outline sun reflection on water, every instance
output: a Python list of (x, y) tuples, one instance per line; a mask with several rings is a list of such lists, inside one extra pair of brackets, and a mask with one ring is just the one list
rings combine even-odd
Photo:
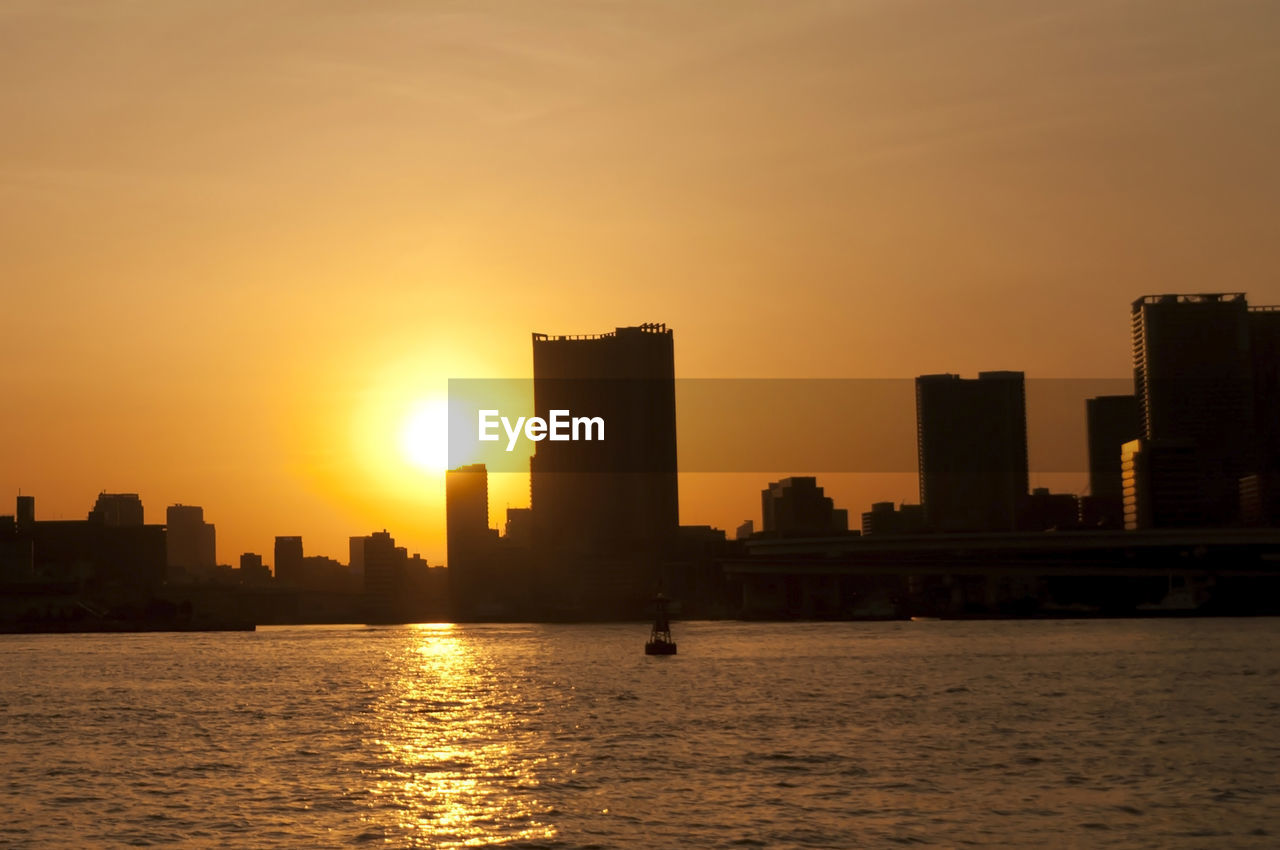
[(405, 643), (390, 655), (399, 674), (375, 705), (373, 735), (367, 743), (378, 756), (379, 768), (371, 772), (374, 807), (367, 820), (387, 835), (422, 846), (463, 847), (555, 838), (558, 832), (549, 819), (555, 811), (538, 796), (550, 759), (542, 730), (537, 726), (539, 707), (522, 698), (516, 680), (465, 636), (465, 632), (449, 624), (432, 624), (407, 630)]

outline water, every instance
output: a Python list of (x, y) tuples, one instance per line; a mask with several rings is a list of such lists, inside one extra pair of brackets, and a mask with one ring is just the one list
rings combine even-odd
[(644, 657), (645, 626), (490, 626), (391, 628), (266, 628), (256, 633), (0, 636), (0, 846), (26, 848), (181, 844), (186, 847), (508, 846), (513, 847), (871, 847), (903, 844), (1185, 848), (1277, 846), (1280, 833), (1280, 620), (818, 624), (677, 623), (678, 657)]

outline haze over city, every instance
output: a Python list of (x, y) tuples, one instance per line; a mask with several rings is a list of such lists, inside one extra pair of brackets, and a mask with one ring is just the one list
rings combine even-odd
[[(268, 550), (275, 535), (302, 534), (309, 552), (342, 555), (348, 536), (384, 527), (435, 563), (444, 559), (443, 436), (432, 426), (451, 378), (529, 377), (529, 332), (586, 333), (657, 320), (676, 329), (676, 377), (889, 377), (1013, 368), (1033, 377), (1125, 378), (1132, 370), (1128, 302), (1146, 292), (1248, 291), (1254, 304), (1280, 303), (1280, 252), (1277, 6), (1266, 3), (982, 3), (746, 3), (734, 7), (657, 5), (279, 6), (148, 3), (130, 5), (7, 3), (0, 11), (0, 255), (5, 258), (0, 493), (36, 495), (40, 518), (83, 518), (99, 491), (141, 493), (151, 523), (173, 502), (199, 503), (218, 528), (218, 560)], [(706, 475), (681, 479), (681, 521), (729, 527), (756, 513), (764, 475)], [(914, 475), (869, 483), (824, 479), (829, 495), (855, 511), (874, 498), (914, 499)], [(527, 476), (492, 475), (490, 516), (529, 502)]]

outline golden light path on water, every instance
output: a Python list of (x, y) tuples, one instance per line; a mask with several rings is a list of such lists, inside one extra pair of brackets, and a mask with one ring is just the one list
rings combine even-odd
[(158, 845), (188, 848), (503, 847), (507, 850), (594, 850), (617, 847), (863, 848), (905, 845), (1023, 847), (1046, 835), (1055, 847), (1274, 848), (1280, 831), (1280, 789), (1274, 768), (1280, 748), (1280, 619), (757, 624), (734, 622), (678, 623), (679, 656), (655, 658), (643, 655), (644, 624), (267, 627), (255, 633), (2, 636), (0, 652), (0, 846), (31, 850)]
[(483, 846), (493, 844), (498, 834), (502, 842), (554, 839), (558, 830), (546, 819), (555, 809), (538, 799), (539, 778), (534, 771), (556, 757), (528, 721), (530, 706), (520, 704), (518, 682), (513, 682), (457, 628), (447, 623), (417, 626), (395, 660), (402, 674), (376, 707), (380, 736), (367, 742), (386, 764), (370, 793), (384, 800), (374, 810), (400, 814), (393, 831), (409, 841), (441, 847)]

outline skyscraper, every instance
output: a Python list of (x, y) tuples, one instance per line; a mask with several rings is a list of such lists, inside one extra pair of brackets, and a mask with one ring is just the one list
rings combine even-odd
[(1120, 468), (1121, 464), (1121, 445), (1138, 438), (1139, 418), (1136, 396), (1131, 395), (1090, 397), (1086, 402), (1090, 492), (1095, 497), (1119, 500), (1122, 492)]
[[(1232, 523), (1238, 514), (1239, 477), (1248, 473), (1254, 461), (1254, 392), (1248, 304), (1243, 293), (1144, 296), (1133, 302), (1131, 312), (1133, 336), (1135, 386), (1140, 422), (1141, 440), (1180, 445), (1178, 452), (1148, 452), (1142, 445), (1132, 449), (1151, 466), (1147, 473), (1137, 478), (1134, 499), (1159, 498), (1144, 489), (1144, 481), (1155, 487), (1163, 480), (1185, 482), (1190, 463), (1198, 467), (1199, 495), (1203, 502), (1198, 515), (1188, 508), (1172, 514), (1179, 524), (1218, 525)], [(1165, 476), (1158, 467), (1163, 457), (1176, 458), (1177, 475)], [(1125, 511), (1138, 517), (1159, 517), (1161, 513), (1127, 506)], [(1188, 446), (1195, 458), (1187, 457)]]
[(1233, 442), (1237, 451), (1252, 419), (1249, 312), (1244, 293), (1145, 296), (1134, 301), (1131, 311), (1134, 353), (1135, 387), (1143, 437), (1150, 439), (1190, 439), (1211, 447)]
[(216, 568), (216, 530), (214, 525), (204, 522), (202, 507), (178, 504), (169, 506), (166, 511), (166, 554), (168, 568), (180, 574)]
[(561, 551), (589, 555), (656, 553), (673, 543), (678, 525), (678, 505), (673, 334), (664, 324), (646, 324), (597, 335), (575, 336), (533, 335), (535, 416), (548, 418), (552, 410), (564, 410), (575, 416), (601, 417), (604, 422), (604, 440), (539, 442), (531, 462), (531, 494), (535, 544), (544, 551)]
[(469, 464), (446, 472), (446, 527), (449, 565), (452, 566), (455, 559), (464, 557), (489, 538), (487, 469), (484, 464)]
[(303, 576), (303, 542), (301, 536), (277, 536), (275, 540), (274, 553), (274, 575), (277, 581), (294, 584), (300, 583)]
[(1251, 307), (1248, 315), (1253, 383), (1255, 435), (1255, 460), (1241, 484), (1241, 505), (1244, 521), (1254, 525), (1280, 525), (1280, 306)]
[(449, 585), (455, 616), (466, 618), (473, 617), (490, 588), (485, 587), (489, 577), (496, 532), (490, 529), (488, 518), (488, 485), (487, 470), (484, 464), (470, 464), (446, 472), (446, 524)]
[(1015, 531), (1028, 493), (1028, 471), (1024, 374), (1017, 371), (980, 372), (976, 381), (949, 374), (919, 376), (916, 381), (918, 460), (921, 499), (928, 527), (937, 531)]
[(1123, 526), (1123, 497), (1121, 459), (1122, 446), (1139, 437), (1139, 418), (1137, 400), (1132, 394), (1089, 398), (1086, 402), (1086, 412), (1089, 466), (1089, 496), (1083, 500), (1081, 519), (1090, 527), (1119, 528)]
[(363, 584), (366, 600), (366, 617), (368, 623), (386, 623), (405, 622), (408, 557), (405, 547), (397, 547), (391, 535), (385, 529), (365, 537), (362, 545), (364, 568)]
[(1256, 432), (1257, 467), (1274, 472), (1280, 470), (1280, 306), (1252, 307), (1248, 313)]

